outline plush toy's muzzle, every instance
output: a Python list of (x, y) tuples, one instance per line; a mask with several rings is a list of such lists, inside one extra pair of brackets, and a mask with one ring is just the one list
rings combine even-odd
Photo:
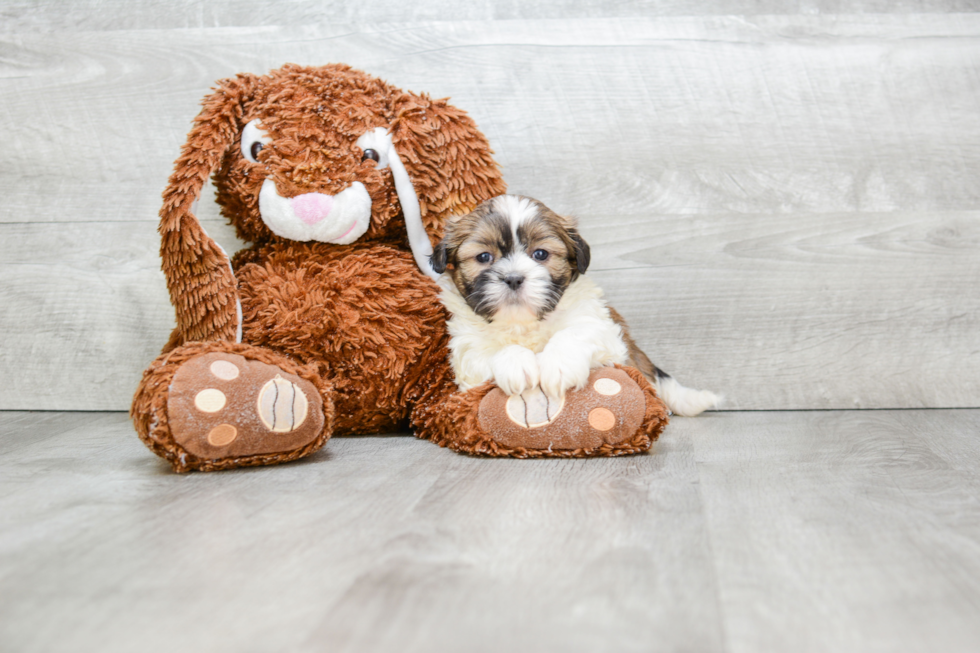
[(285, 198), (280, 195), (274, 182), (267, 178), (263, 183), (259, 197), (260, 218), (275, 235), (300, 242), (314, 241), (346, 245), (354, 242), (364, 235), (370, 226), (372, 201), (364, 185), (357, 181), (336, 195), (320, 193), (304, 193), (291, 198)]

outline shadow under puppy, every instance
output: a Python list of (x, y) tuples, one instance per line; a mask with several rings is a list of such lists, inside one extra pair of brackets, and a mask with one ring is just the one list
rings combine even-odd
[(449, 220), (444, 237), (432, 254), (432, 269), (441, 274), (442, 300), (451, 314), (449, 322), (451, 362), (458, 386), (464, 391), (492, 379), (506, 395), (518, 395), (537, 386), (549, 397), (562, 398), (567, 391), (584, 387), (592, 369), (619, 363), (637, 368), (656, 388), (660, 397), (673, 413), (691, 417), (717, 405), (719, 398), (711, 392), (689, 389), (655, 366), (631, 338), (623, 317), (606, 304), (602, 290), (584, 274), (590, 262), (590, 250), (572, 219), (558, 215), (533, 198), (504, 194), (481, 203), (472, 213)]

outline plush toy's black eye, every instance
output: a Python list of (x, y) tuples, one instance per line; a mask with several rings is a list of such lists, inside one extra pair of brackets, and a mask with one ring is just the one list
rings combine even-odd
[(536, 249), (532, 254), (533, 258), (538, 261), (542, 261), (546, 260), (549, 256), (549, 252), (545, 250), (541, 249)]
[(476, 261), (480, 263), (489, 263), (493, 259), (492, 255), (488, 252), (484, 252), (476, 256)]
[(362, 158), (362, 162), (370, 159), (376, 162), (380, 162), (380, 157), (378, 153), (374, 149), (365, 149)]
[(248, 161), (252, 163), (259, 163), (257, 159), (258, 153), (263, 149), (265, 145), (271, 143), (271, 139), (266, 132), (262, 129), (258, 120), (253, 120), (246, 124), (242, 132), (240, 148), (242, 156)]

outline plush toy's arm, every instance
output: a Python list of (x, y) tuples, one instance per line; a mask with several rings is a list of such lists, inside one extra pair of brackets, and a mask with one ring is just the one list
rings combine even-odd
[(189, 341), (222, 340), (241, 341), (241, 308), (236, 283), (227, 254), (204, 231), (192, 211), (208, 178), (220, 163), (222, 157), (238, 136), (242, 113), (242, 103), (252, 90), (253, 75), (240, 75), (236, 78), (222, 81), (214, 94), (204, 100), (202, 111), (196, 118), (163, 196), (160, 225), (162, 266), (176, 314), (177, 328), (170, 347)]

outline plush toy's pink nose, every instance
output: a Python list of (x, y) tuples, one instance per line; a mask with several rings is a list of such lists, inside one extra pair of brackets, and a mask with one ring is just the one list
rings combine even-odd
[(309, 225), (313, 225), (326, 217), (332, 209), (333, 203), (333, 196), (317, 193), (307, 193), (291, 198), (292, 207), (296, 215), (305, 223)]

